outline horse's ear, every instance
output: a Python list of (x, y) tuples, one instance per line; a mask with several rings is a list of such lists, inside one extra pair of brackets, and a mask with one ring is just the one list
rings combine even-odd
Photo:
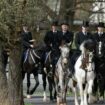
[(61, 46), (59, 46), (60, 51), (61, 50)]
[(72, 43), (72, 42), (66, 44), (68, 45), (66, 46), (70, 47)]

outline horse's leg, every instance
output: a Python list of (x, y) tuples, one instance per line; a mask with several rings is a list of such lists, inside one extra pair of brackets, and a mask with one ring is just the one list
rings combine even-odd
[(55, 85), (56, 95), (57, 105), (60, 105), (60, 99), (59, 95), (58, 84), (59, 80), (55, 77), (54, 76), (54, 81)]
[(46, 83), (47, 85), (46, 80), (46, 74), (44, 73), (42, 74), (43, 86), (44, 90), (43, 97), (43, 101), (47, 101), (46, 88)]
[(100, 96), (99, 94), (100, 98), (100, 101), (103, 102), (104, 98), (104, 80), (103, 77), (99, 83), (99, 88)]
[(96, 101), (96, 97), (92, 96), (92, 90), (93, 84), (93, 80), (89, 80), (91, 81), (88, 81), (88, 90), (87, 91), (89, 96), (88, 99), (88, 103), (94, 103)]
[(56, 99), (57, 94), (56, 90), (56, 86), (54, 81), (53, 79), (53, 83), (54, 93), (54, 99)]
[(34, 87), (30, 92), (31, 96), (35, 91), (36, 89), (39, 85), (38, 73), (37, 75), (34, 71), (33, 76), (34, 74), (34, 78), (36, 82), (36, 83)]
[(68, 83), (68, 85), (72, 90), (73, 91), (75, 96), (75, 100), (73, 101), (75, 101), (75, 105), (79, 105), (78, 101), (77, 88), (77, 82), (72, 80), (71, 78)]
[(25, 71), (22, 70), (22, 80), (24, 80), (25, 76)]
[(51, 78), (52, 77), (48, 77), (49, 88), (50, 94), (50, 99), (52, 102), (53, 98), (52, 94), (53, 88), (52, 84), (53, 86), (53, 82)]
[[(94, 103), (98, 101), (98, 95), (97, 95), (97, 92), (98, 92), (98, 87), (99, 87), (99, 84), (98, 84), (98, 78), (97, 77), (94, 79), (94, 83), (93, 84), (92, 94), (91, 95), (90, 94), (88, 100), (89, 103)], [(97, 76), (97, 75), (96, 75)]]
[(67, 104), (66, 99), (67, 87), (66, 85), (65, 88), (63, 92), (63, 104), (66, 105)]
[(27, 73), (27, 93), (29, 96), (30, 91), (29, 93), (30, 83), (30, 75), (31, 74)]
[(84, 98), (83, 94), (84, 96), (83, 91), (83, 86), (81, 82), (82, 81), (78, 82), (79, 87), (80, 91), (80, 97), (81, 101), (80, 105), (84, 105)]
[(89, 80), (91, 81), (88, 81), (88, 86), (89, 84), (88, 89), (88, 94), (92, 94), (92, 90), (93, 84), (93, 80)]
[(75, 87), (77, 86), (73, 87), (73, 89), (75, 96), (75, 105), (79, 105), (78, 100), (77, 91), (77, 87)]
[(87, 98), (88, 98), (87, 95), (88, 88), (88, 84), (86, 84), (84, 91), (84, 105), (88, 105)]
[(31, 74), (27, 73), (27, 98), (31, 98), (30, 95), (30, 75)]

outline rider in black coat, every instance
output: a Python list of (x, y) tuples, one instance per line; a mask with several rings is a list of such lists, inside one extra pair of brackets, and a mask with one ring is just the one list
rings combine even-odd
[(80, 49), (80, 45), (85, 41), (90, 39), (93, 40), (92, 34), (89, 32), (89, 22), (87, 21), (83, 21), (82, 30), (83, 31), (79, 32), (76, 34), (74, 42), (75, 42), (76, 50), (73, 54), (71, 58), (71, 65), (70, 69), (73, 74), (74, 72), (74, 65), (77, 59), (81, 52)]
[(51, 25), (51, 30), (47, 32), (44, 38), (44, 42), (46, 46), (45, 45), (45, 50), (42, 58), (43, 60), (43, 62), (45, 62), (46, 56), (49, 51), (53, 51), (53, 57), (54, 55), (53, 59), (54, 57), (53, 61), (54, 65), (55, 65), (59, 57), (60, 53), (59, 49), (60, 41), (60, 35), (58, 29), (57, 30), (58, 25), (58, 21), (53, 21)]
[(21, 35), (22, 49), (22, 63), (23, 63), (26, 52), (27, 49), (29, 48), (33, 48), (34, 47), (32, 43), (36, 40), (34, 40), (33, 41), (32, 36), (31, 32), (28, 31), (28, 28), (25, 24), (23, 27), (23, 33), (22, 31)]
[[(93, 36), (93, 40), (94, 38), (95, 45), (97, 45), (97, 43), (101, 41), (103, 45), (104, 50), (105, 50), (105, 34), (104, 29), (105, 27), (103, 22), (99, 22), (98, 26), (97, 27), (97, 31)], [(98, 60), (96, 56), (95, 57), (97, 60), (94, 61), (98, 61)], [(96, 52), (97, 48), (95, 51), (95, 56), (96, 54)], [(103, 58), (104, 60), (104, 57)], [(97, 65), (96, 64), (96, 66), (97, 66)], [(104, 52), (105, 52), (105, 51), (104, 51)]]
[(61, 24), (60, 38), (60, 44), (63, 40), (65, 43), (70, 43), (70, 41), (72, 46), (73, 38), (73, 32), (69, 31), (69, 25), (67, 21), (63, 21)]
[(101, 41), (105, 43), (105, 36), (104, 27), (104, 23), (103, 22), (99, 22), (98, 26), (98, 30), (93, 36), (94, 41), (97, 42)]
[(57, 22), (53, 22), (51, 26), (51, 30), (47, 32), (44, 38), (44, 42), (46, 46), (46, 51), (50, 51), (52, 47), (53, 48), (58, 48), (59, 47), (60, 37), (59, 31), (57, 29)]
[(75, 44), (78, 51), (80, 51), (80, 47), (79, 49), (80, 45), (84, 42), (83, 41), (90, 39), (93, 39), (92, 35), (88, 30), (89, 26), (89, 22), (85, 21), (87, 22), (83, 22), (82, 29), (82, 31), (77, 33), (75, 39)]
[[(102, 51), (100, 54), (101, 56), (99, 56), (101, 57), (97, 56), (96, 51), (100, 49), (97, 49), (95, 51), (95, 67), (96, 77), (94, 81), (93, 94), (96, 95), (98, 90), (99, 90), (100, 96), (100, 97), (104, 96), (105, 86), (105, 81), (104, 83), (105, 79), (104, 76), (105, 78), (105, 70), (104, 72), (105, 66), (105, 34), (104, 30), (105, 26), (103, 22), (99, 22), (98, 26), (97, 27), (97, 31), (93, 36), (94, 40), (96, 44), (97, 47), (97, 44), (97, 43), (101, 41), (102, 42), (102, 46), (100, 47), (102, 47)], [(99, 45), (98, 47), (99, 48)], [(102, 53), (102, 55), (101, 54)]]

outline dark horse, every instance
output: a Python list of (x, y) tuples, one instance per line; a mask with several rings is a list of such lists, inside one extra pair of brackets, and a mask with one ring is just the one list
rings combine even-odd
[(96, 73), (96, 77), (94, 83), (94, 87), (93, 92), (95, 96), (96, 96), (98, 92), (99, 97), (102, 98), (101, 101), (105, 98), (104, 96), (105, 94), (105, 46), (104, 42), (100, 41), (98, 43), (97, 41), (96, 48), (95, 59)]
[[(56, 99), (56, 92), (54, 80), (54, 71), (55, 67), (58, 57), (59, 56), (58, 51), (53, 49), (54, 50), (52, 50), (48, 52), (47, 51), (46, 58), (44, 64), (44, 66), (43, 71), (44, 71), (42, 75), (43, 82), (44, 92), (43, 97), (44, 95), (43, 101), (46, 101), (47, 100), (46, 91), (46, 77), (48, 80), (49, 85), (50, 97), (51, 102), (53, 99)], [(53, 91), (54, 88), (54, 94), (52, 93)]]
[[(40, 59), (39, 54), (38, 56), (35, 49), (33, 49), (29, 48), (26, 52), (26, 53), (23, 64), (22, 72), (23, 80), (26, 72), (27, 74), (27, 93), (30, 99), (30, 95), (32, 95), (38, 86), (39, 85), (38, 72), (38, 68), (40, 63)], [(36, 83), (33, 89), (31, 91), (30, 88), (30, 74), (33, 74), (35, 79)]]

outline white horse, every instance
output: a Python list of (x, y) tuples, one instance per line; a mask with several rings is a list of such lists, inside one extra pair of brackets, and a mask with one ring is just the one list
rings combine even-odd
[(55, 73), (54, 77), (56, 86), (57, 96), (57, 105), (62, 105), (60, 104), (66, 105), (66, 95), (68, 80), (69, 80), (68, 75), (70, 73), (69, 68), (69, 54), (70, 50), (68, 45), (62, 45), (60, 48), (61, 51), (61, 55), (58, 61), (56, 66)]
[(81, 100), (80, 105), (88, 105), (87, 93), (88, 94), (90, 95), (92, 93), (92, 89), (93, 83), (95, 77), (94, 68), (95, 70), (95, 65), (93, 61), (93, 54), (94, 56), (93, 50), (89, 50), (85, 48), (86, 43), (87, 45), (91, 43), (91, 41), (90, 40), (86, 40), (88, 41), (84, 41), (81, 45), (80, 47), (81, 53), (81, 54), (77, 60), (74, 66), (75, 71), (74, 74), (72, 78), (72, 82), (73, 90), (75, 94), (75, 105), (79, 105), (78, 101), (77, 92), (77, 86), (78, 86), (80, 93), (80, 98)]

